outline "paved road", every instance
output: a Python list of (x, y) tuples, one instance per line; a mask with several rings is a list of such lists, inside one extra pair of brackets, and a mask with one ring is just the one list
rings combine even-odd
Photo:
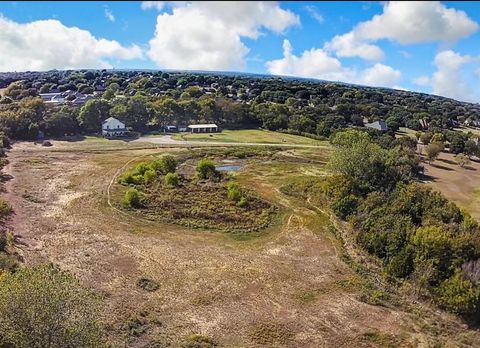
[(196, 146), (200, 145), (209, 146), (213, 145), (232, 146), (275, 146), (290, 147), (313, 148), (319, 148), (326, 147), (323, 145), (310, 145), (302, 144), (280, 143), (261, 143), (251, 142), (247, 143), (237, 142), (229, 142), (207, 141), (201, 141), (177, 140), (173, 139), (171, 135), (162, 135), (164, 136), (152, 137), (141, 137), (133, 141), (135, 142), (150, 143), (161, 145), (192, 145)]

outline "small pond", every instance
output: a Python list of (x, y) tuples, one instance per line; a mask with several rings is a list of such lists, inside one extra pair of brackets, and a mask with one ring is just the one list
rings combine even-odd
[(219, 165), (215, 168), (219, 171), (237, 171), (241, 169), (243, 167), (240, 165)]

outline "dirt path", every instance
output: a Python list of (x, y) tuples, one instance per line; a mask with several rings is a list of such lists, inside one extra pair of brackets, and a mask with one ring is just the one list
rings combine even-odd
[[(6, 185), (6, 194), (16, 213), (9, 224), (19, 238), (20, 248), (27, 264), (51, 261), (75, 273), (83, 281), (105, 295), (110, 338), (114, 346), (142, 347), (153, 340), (177, 346), (193, 333), (212, 337), (225, 347), (331, 347), (372, 346), (364, 341), (365, 333), (374, 330), (391, 335), (413, 331), (410, 317), (405, 313), (382, 307), (371, 306), (359, 300), (359, 289), (347, 285), (356, 275), (340, 258), (328, 227), (310, 223), (315, 216), (314, 211), (286, 202), (284, 223), (271, 228), (268, 233), (258, 238), (240, 242), (224, 234), (137, 220), (113, 210), (111, 190), (117, 176), (131, 161), (160, 150), (136, 150), (96, 153), (56, 152), (28, 143), (17, 143), (9, 153), (10, 163), (5, 170), (13, 177)], [(145, 330), (140, 336), (129, 336), (127, 321), (143, 315)], [(155, 293), (146, 292), (135, 284), (140, 277), (147, 277), (158, 282), (161, 286)], [(276, 188), (262, 187), (271, 192)]]

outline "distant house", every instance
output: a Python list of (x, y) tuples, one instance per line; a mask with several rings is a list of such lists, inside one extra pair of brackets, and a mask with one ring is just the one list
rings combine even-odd
[(387, 131), (388, 129), (386, 122), (382, 120), (378, 121), (377, 121), (370, 123), (365, 124), (365, 128), (366, 127), (379, 130), (380, 131)]
[(118, 137), (125, 136), (128, 134), (128, 130), (126, 129), (125, 124), (118, 120), (118, 119), (112, 117), (108, 117), (102, 124), (102, 135), (105, 137)]
[(218, 126), (215, 124), (198, 124), (194, 125), (190, 125), (187, 127), (191, 133), (207, 133), (218, 132)]
[(89, 95), (85, 95), (79, 92), (68, 90), (63, 92), (59, 92), (41, 93), (39, 96), (44, 100), (46, 104), (57, 104), (57, 105), (69, 103), (74, 105), (79, 106), (83, 105), (87, 100), (93, 99), (93, 96)]

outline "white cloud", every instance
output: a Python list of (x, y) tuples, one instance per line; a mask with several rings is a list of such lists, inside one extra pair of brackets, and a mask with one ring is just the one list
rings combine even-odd
[(384, 59), (384, 53), (378, 46), (370, 44), (357, 38), (355, 32), (348, 32), (350, 33), (335, 36), (331, 41), (326, 43), (325, 48), (330, 51), (334, 51), (338, 57), (350, 57), (357, 56), (362, 58), (368, 60), (378, 61)]
[(478, 24), (468, 17), (464, 11), (449, 8), (437, 1), (420, 1), (416, 2), (400, 1), (392, 1), (384, 4), (383, 13), (375, 16), (370, 20), (358, 24), (351, 32), (337, 36), (330, 42), (326, 44), (326, 48), (335, 52), (339, 57), (351, 57), (356, 56), (370, 60), (380, 60), (383, 56), (383, 52), (376, 46), (370, 44), (381, 39), (386, 39), (404, 44), (413, 44), (439, 41), (444, 43), (451, 44), (462, 38), (469, 36), (478, 30)]
[(414, 83), (417, 85), (422, 86), (429, 86), (431, 84), (431, 80), (429, 76), (427, 76), (423, 75), (425, 76), (420, 76), (414, 79)]
[(145, 10), (150, 9), (156, 9), (156, 10), (160, 11), (164, 8), (165, 4), (165, 1), (142, 1), (141, 5), (141, 9)]
[(158, 14), (155, 35), (150, 41), (149, 57), (159, 66), (167, 68), (212, 70), (243, 69), (245, 65), (245, 58), (249, 50), (241, 39), (245, 38), (256, 39), (262, 34), (261, 30), (266, 29), (280, 34), (289, 27), (299, 24), (299, 17), (290, 11), (281, 8), (277, 2), (186, 2), (174, 4), (171, 13)]
[(134, 45), (127, 47), (122, 46), (119, 42), (102, 38), (97, 39), (90, 32), (74, 27), (67, 27), (57, 20), (41, 20), (23, 24), (17, 23), (6, 18), (0, 16), (0, 71), (42, 70), (55, 69), (92, 68), (112, 68), (107, 59), (133, 59), (142, 57), (142, 51), (138, 46)]
[(378, 63), (371, 67), (366, 69), (362, 72), (360, 80), (362, 84), (373, 86), (385, 86), (387, 87), (396, 85), (401, 78), (401, 72), (398, 70), (396, 70), (389, 66), (382, 64)]
[(327, 51), (321, 48), (306, 50), (299, 56), (293, 55), (291, 45), (288, 40), (284, 40), (283, 47), (283, 58), (267, 62), (266, 65), (268, 71), (273, 74), (279, 75), (294, 76), (352, 83), (373, 86), (391, 87), (396, 85), (401, 79), (401, 72), (389, 66), (378, 63), (371, 67), (361, 71), (350, 68), (344, 67), (338, 59), (329, 55)]
[(463, 65), (472, 61), (472, 57), (468, 56), (463, 56), (451, 50), (438, 53), (435, 58), (434, 63), (438, 70), (432, 74), (431, 83), (434, 94), (446, 96), (458, 99), (472, 99), (472, 92), (468, 87), (466, 81), (462, 78), (460, 69), (461, 69)]
[(115, 17), (112, 12), (109, 8), (108, 6), (105, 6), (104, 12), (105, 16), (109, 21), (114, 22), (115, 22)]
[(292, 48), (290, 43), (288, 40), (284, 40), (283, 45), (283, 58), (276, 60), (268, 61), (266, 64), (267, 70), (271, 73), (277, 75), (282, 75), (303, 77), (339, 81), (344, 81), (350, 73), (348, 69), (344, 68), (341, 63), (337, 58), (329, 56), (325, 50), (321, 49), (312, 49), (304, 52), (301, 56), (292, 55)]
[(306, 5), (305, 8), (312, 18), (316, 20), (317, 22), (321, 24), (324, 22), (324, 18), (322, 15), (315, 6), (311, 5)]
[[(480, 62), (480, 57), (474, 57), (467, 55), (462, 55), (452, 50), (445, 50), (436, 55), (433, 63), (437, 70), (430, 76), (420, 76), (413, 81), (418, 85), (423, 86), (431, 86), (433, 94), (444, 96), (460, 100), (471, 101), (480, 101), (480, 95), (476, 87), (480, 81), (475, 81), (475, 85), (471, 84), (476, 78), (474, 72), (476, 70), (470, 71), (467, 68), (468, 63)], [(468, 79), (469, 76), (474, 79)]]
[(383, 13), (379, 15), (375, 15), (371, 20), (360, 24), (354, 29), (362, 38), (374, 40), (383, 39), (388, 39), (396, 41), (402, 44), (411, 44), (437, 41), (454, 42), (473, 33), (478, 30), (478, 24), (469, 18), (464, 11), (449, 8), (437, 1), (394, 1), (384, 4)]

